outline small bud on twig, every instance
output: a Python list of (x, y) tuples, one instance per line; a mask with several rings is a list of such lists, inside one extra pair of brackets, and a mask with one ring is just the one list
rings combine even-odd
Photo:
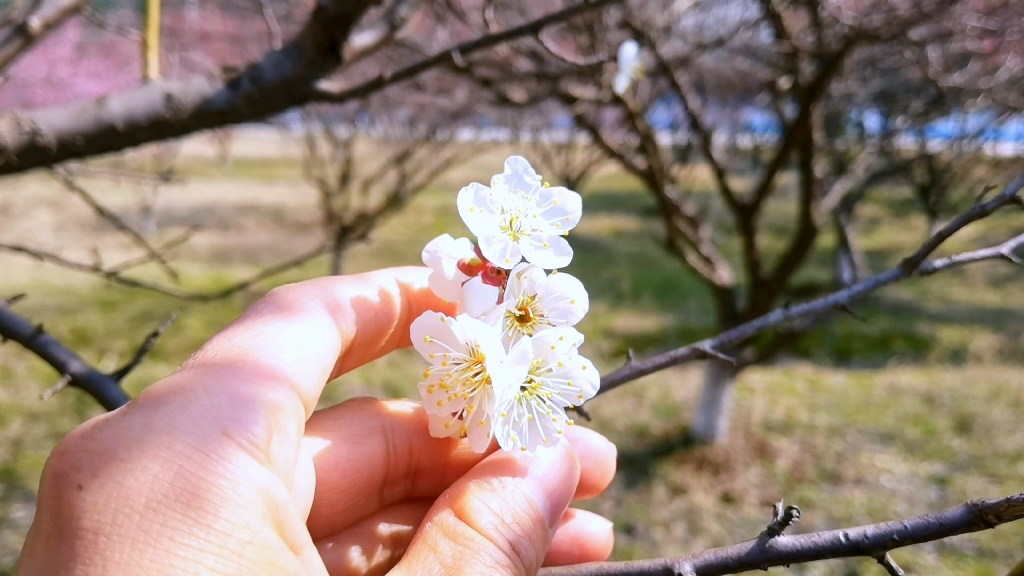
[(773, 519), (767, 527), (764, 533), (769, 539), (781, 536), (785, 529), (800, 519), (800, 509), (796, 506), (787, 506), (783, 508), (784, 504), (784, 500), (780, 500), (773, 505)]

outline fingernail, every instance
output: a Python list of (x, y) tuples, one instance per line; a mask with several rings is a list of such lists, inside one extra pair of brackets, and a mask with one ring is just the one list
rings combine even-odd
[(519, 461), (529, 468), (524, 480), (526, 487), (538, 502), (549, 526), (553, 529), (558, 523), (571, 501), (579, 481), (579, 464), (573, 451), (565, 441), (553, 447), (539, 449), (536, 454), (519, 454)]

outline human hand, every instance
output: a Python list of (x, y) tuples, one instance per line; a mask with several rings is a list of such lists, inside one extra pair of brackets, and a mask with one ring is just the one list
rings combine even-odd
[(540, 566), (602, 560), (611, 552), (612, 524), (593, 513), (567, 508), (571, 500), (600, 494), (615, 473), (615, 446), (596, 433), (577, 427), (566, 431), (567, 442), (534, 456), (500, 452), (474, 454), (463, 440), (430, 438), (425, 414), (418, 402), (357, 399), (313, 412), (325, 382), (409, 343), (409, 323), (427, 309), (447, 310), (427, 287), (427, 269), (399, 268), (346, 277), (323, 278), (275, 289), (207, 343), (177, 372), (149, 387), (126, 406), (80, 425), (57, 445), (44, 468), (36, 514), (20, 559), (19, 574), (213, 574), (396, 574), (534, 574)]

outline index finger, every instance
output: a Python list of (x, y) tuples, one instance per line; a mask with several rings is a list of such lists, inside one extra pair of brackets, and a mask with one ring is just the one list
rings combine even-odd
[(257, 380), (273, 379), (287, 383), (301, 402), (308, 417), (313, 411), (326, 383), (336, 377), (396, 349), (410, 346), (409, 324), (426, 310), (454, 311), (454, 306), (439, 299), (427, 286), (428, 269), (421, 267), (401, 267), (348, 276), (324, 277), (274, 289), (213, 338), (188, 360), (182, 370), (194, 375), (208, 368), (220, 373), (223, 368), (238, 367), (244, 374), (260, 376)]

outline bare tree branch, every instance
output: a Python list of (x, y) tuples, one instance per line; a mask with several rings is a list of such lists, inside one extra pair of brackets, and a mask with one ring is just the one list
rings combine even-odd
[(173, 269), (160, 252), (155, 249), (141, 234), (129, 225), (119, 216), (105, 207), (85, 189), (68, 173), (62, 169), (56, 168), (51, 172), (68, 190), (76, 195), (89, 205), (98, 216), (123, 233), (137, 245), (143, 249), (150, 261), (155, 262), (174, 282), (178, 282), (180, 278), (177, 272)]
[(473, 40), (457, 44), (423, 59), (413, 64), (394, 71), (384, 71), (373, 79), (352, 87), (338, 90), (331, 87), (317, 92), (313, 98), (318, 101), (339, 103), (366, 96), (392, 84), (412, 78), (425, 71), (437, 66), (455, 63), (472, 53), (486, 49), (520, 37), (537, 34), (548, 26), (559, 23), (578, 15), (623, 0), (585, 0), (580, 3), (512, 28), (480, 37)]
[(1001, 259), (1020, 263), (1013, 250), (1023, 244), (1024, 240), (1019, 236), (993, 247), (929, 261), (925, 261), (942, 243), (967, 225), (990, 215), (998, 209), (1011, 205), (1023, 205), (1020, 193), (1024, 186), (1023, 173), (990, 200), (978, 203), (937, 231), (911, 255), (903, 260), (894, 268), (826, 296), (798, 305), (781, 307), (711, 338), (646, 358), (631, 360), (620, 368), (602, 377), (599, 395), (626, 383), (672, 366), (705, 358), (707, 349), (715, 350), (728, 349), (762, 332), (799, 318), (812, 317), (832, 312), (883, 287), (916, 274), (927, 275), (973, 262)]
[(146, 338), (140, 346), (130, 361), (109, 375), (116, 380), (120, 381), (139, 365), (151, 351), (159, 338), (170, 326), (178, 318), (178, 312), (174, 312), (159, 324)]
[(64, 107), (0, 114), (0, 173), (18, 172), (63, 161), (122, 149), (147, 142), (180, 136), (199, 130), (265, 117), (310, 100), (312, 83), (343, 63), (338, 47), (374, 2), (368, 0), (319, 2), (299, 36), (280, 50), (271, 52), (233, 78), (203, 75), (177, 81), (154, 81), (128, 91)]
[(56, 27), (73, 14), (81, 11), (90, 3), (86, 0), (41, 0), (32, 5), (26, 14), (17, 15), (13, 20), (0, 25), (0, 71), (4, 70), (19, 56), (32, 46), (44, 35), (50, 30)]
[[(143, 289), (186, 301), (205, 302), (221, 299), (246, 290), (266, 279), (298, 267), (325, 253), (328, 247), (326, 243), (322, 243), (309, 251), (264, 269), (253, 275), (219, 290), (208, 292), (199, 292), (156, 283), (127, 276), (122, 271), (149, 261), (130, 260), (130, 265), (120, 264), (106, 268), (96, 263), (88, 263), (72, 260), (56, 254), (16, 244), (0, 243), (0, 250), (25, 255), (43, 262), (56, 265), (68, 269), (101, 277), (115, 284), (131, 288)], [(360, 227), (355, 232), (361, 232), (366, 230)]]
[(1001, 244), (991, 247), (967, 252), (923, 262), (916, 270), (916, 275), (925, 276), (944, 270), (982, 261), (1002, 259), (1012, 263), (1024, 266), (1024, 261), (1016, 252), (1024, 243), (1024, 234), (1021, 234)]
[(148, 142), (177, 137), (201, 130), (264, 118), (296, 106), (315, 101), (343, 102), (362, 97), (464, 56), (522, 36), (534, 34), (548, 26), (621, 0), (587, 0), (507, 30), (464, 42), (398, 70), (384, 73), (360, 84), (337, 92), (316, 88), (316, 83), (345, 63), (339, 47), (344, 45), (355, 25), (374, 2), (369, 0), (319, 2), (298, 37), (231, 78), (203, 75), (177, 81), (157, 81), (129, 91), (63, 107), (0, 114), (0, 174), (15, 173), (68, 160), (115, 151)]
[(62, 376), (61, 382), (81, 389), (94, 398), (107, 410), (113, 410), (127, 403), (130, 399), (120, 386), (120, 379), (95, 369), (79, 356), (44, 331), (42, 325), (36, 325), (10, 310), (10, 305), (19, 298), (0, 300), (0, 341), (10, 340), (18, 343), (45, 361)]
[(837, 558), (867, 557), (876, 559), (892, 574), (903, 574), (887, 554), (891, 550), (959, 535), (992, 529), (1000, 525), (1024, 519), (1024, 492), (1001, 498), (973, 500), (945, 511), (911, 518), (849, 528), (795, 535), (773, 536), (766, 531), (757, 538), (744, 543), (700, 552), (681, 557), (621, 562), (594, 563), (543, 569), (540, 574), (548, 576), (717, 576)]

